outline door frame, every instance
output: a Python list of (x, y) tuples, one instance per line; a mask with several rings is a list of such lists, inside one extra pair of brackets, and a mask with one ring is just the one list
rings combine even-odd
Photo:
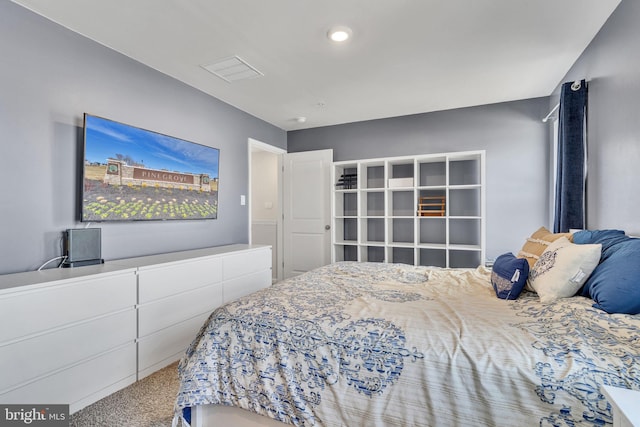
[(248, 138), (248, 219), (248, 243), (252, 244), (252, 173), (252, 153), (254, 150), (259, 151), (266, 151), (278, 155), (277, 174), (278, 202), (276, 207), (277, 211), (276, 217), (277, 237), (277, 248), (276, 255), (277, 263), (276, 280), (282, 280), (284, 275), (283, 266), (283, 242), (284, 238), (283, 225), (283, 211), (284, 207), (283, 194), (283, 179), (282, 175), (283, 161), (283, 155), (288, 152), (285, 150), (252, 138)]

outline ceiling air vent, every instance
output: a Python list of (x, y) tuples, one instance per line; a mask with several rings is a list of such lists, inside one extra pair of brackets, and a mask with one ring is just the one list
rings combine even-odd
[(223, 59), (215, 63), (207, 65), (202, 65), (203, 68), (224, 80), (229, 82), (260, 77), (265, 75), (237, 56), (227, 58)]

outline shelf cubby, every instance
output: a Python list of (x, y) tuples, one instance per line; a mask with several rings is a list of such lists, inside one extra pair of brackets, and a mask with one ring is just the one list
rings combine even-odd
[(362, 179), (360, 184), (362, 189), (383, 189), (385, 186), (385, 173), (384, 162), (377, 162), (373, 163), (363, 163), (360, 168)]
[(447, 226), (445, 218), (435, 217), (423, 217), (419, 219), (419, 244), (424, 245), (446, 245), (447, 241)]
[(353, 244), (357, 243), (358, 239), (358, 218), (338, 218), (335, 220), (334, 233), (334, 239), (336, 243), (344, 243), (348, 244), (353, 243)]
[(413, 245), (415, 240), (414, 237), (414, 218), (394, 218), (389, 220), (389, 244), (409, 244)]
[(471, 268), (476, 267), (482, 263), (481, 255), (481, 251), (461, 250), (449, 250), (449, 268)]
[(425, 265), (439, 267), (447, 267), (447, 250), (442, 249), (419, 248), (419, 265)]
[(468, 159), (462, 159), (449, 161), (449, 185), (453, 186), (462, 185), (477, 185), (481, 184), (481, 173), (479, 160), (475, 158)]
[(444, 186), (447, 184), (446, 179), (446, 158), (437, 157), (426, 161), (420, 161), (418, 164), (419, 182), (416, 184), (420, 187), (433, 186)]
[(395, 162), (391, 161), (393, 162), (389, 162), (390, 170), (391, 168), (390, 178), (413, 178), (414, 168), (414, 161), (403, 161)]
[(478, 219), (450, 219), (449, 245), (459, 245), (479, 248), (481, 243), (481, 221)]
[(385, 262), (386, 259), (385, 254), (385, 246), (360, 246), (361, 257), (361, 261), (366, 262)]
[(389, 207), (388, 211), (392, 217), (402, 216), (411, 217), (415, 216), (416, 204), (414, 197), (414, 190), (389, 190), (389, 195), (388, 199), (389, 203)]
[(357, 164), (346, 164), (341, 167), (334, 169), (334, 189), (339, 190), (353, 190), (357, 189), (357, 181), (358, 175), (357, 168)]
[(449, 194), (447, 199), (448, 205), (448, 215), (452, 217), (457, 217), (461, 216), (466, 217), (481, 217), (481, 187), (475, 188), (461, 188), (449, 189)]
[(383, 217), (385, 214), (384, 195), (384, 191), (367, 191), (362, 193), (361, 197), (362, 202), (361, 215), (365, 217), (378, 216)]
[(385, 240), (385, 227), (383, 218), (362, 218), (361, 221), (361, 243), (375, 243), (384, 244)]
[(334, 249), (335, 259), (336, 262), (343, 261), (358, 261), (358, 247), (355, 245), (334, 245)]
[(396, 247), (391, 247), (391, 262), (396, 263), (401, 263), (406, 264), (415, 265), (414, 254), (414, 248)]
[(339, 217), (351, 217), (349, 216), (357, 217), (358, 214), (357, 209), (357, 199), (358, 193), (354, 190), (337, 191), (334, 198), (335, 202), (335, 211), (340, 213)]
[(414, 171), (414, 160), (404, 159), (406, 160), (389, 161), (387, 165), (388, 175), (387, 188), (412, 188), (415, 186)]
[[(427, 190), (423, 189), (418, 190), (416, 202), (416, 214), (419, 216), (446, 216), (447, 195), (446, 188), (431, 189)], [(426, 198), (425, 202), (430, 204), (433, 206), (421, 207), (421, 201)], [(435, 205), (441, 201), (443, 204), (442, 208)]]

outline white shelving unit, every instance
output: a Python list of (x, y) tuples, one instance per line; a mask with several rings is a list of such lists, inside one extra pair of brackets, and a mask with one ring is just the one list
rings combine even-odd
[[(475, 267), (484, 263), (485, 257), (485, 151), (480, 151), (461, 152), (337, 162), (333, 163), (333, 212), (332, 261), (346, 261), (396, 262), (416, 265), (426, 265), (444, 267)], [(444, 210), (418, 212), (420, 197), (444, 198)], [(351, 180), (345, 180), (344, 176), (350, 176)]]

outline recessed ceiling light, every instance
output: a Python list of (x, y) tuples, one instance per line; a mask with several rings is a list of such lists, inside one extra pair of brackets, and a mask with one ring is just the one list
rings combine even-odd
[(352, 35), (352, 31), (349, 27), (343, 26), (337, 26), (330, 29), (327, 34), (328, 38), (333, 41), (339, 43), (347, 41)]
[(307, 119), (306, 117), (300, 116), (301, 117), (296, 117), (294, 120), (298, 123), (305, 123)]

